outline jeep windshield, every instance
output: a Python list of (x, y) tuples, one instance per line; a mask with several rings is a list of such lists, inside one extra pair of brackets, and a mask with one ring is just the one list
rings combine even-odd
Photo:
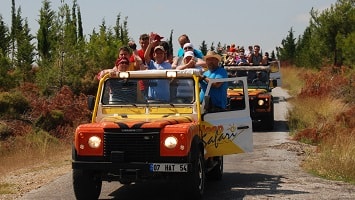
[[(237, 66), (229, 65), (224, 67), (227, 71), (229, 77), (243, 77), (243, 76), (247, 77), (248, 87), (250, 89), (268, 89), (269, 87), (269, 76), (270, 70), (269, 66)], [(237, 83), (230, 82), (229, 84), (229, 88), (231, 89), (235, 89), (242, 88), (241, 84), (237, 82)]]
[(103, 88), (101, 101), (102, 105), (126, 105), (149, 104), (168, 104), (172, 105), (179, 104), (191, 104), (195, 102), (194, 81), (192, 78), (155, 78), (110, 78), (105, 81)]

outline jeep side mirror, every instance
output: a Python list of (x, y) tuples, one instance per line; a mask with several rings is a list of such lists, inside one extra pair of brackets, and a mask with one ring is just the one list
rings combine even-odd
[(95, 100), (95, 96), (91, 95), (89, 95), (87, 99), (87, 104), (88, 108), (90, 111), (94, 110)]
[(279, 62), (275, 61), (274, 61), (270, 63), (270, 72), (273, 73), (279, 72)]
[(205, 96), (204, 99), (205, 105), (204, 103), (204, 108), (205, 112), (209, 111), (210, 105), (209, 106), (210, 102), (210, 96)]
[(277, 87), (277, 80), (275, 79), (271, 79), (269, 85), (270, 88), (274, 88)]
[(277, 80), (275, 79), (273, 79), (273, 86), (276, 87), (277, 87)]

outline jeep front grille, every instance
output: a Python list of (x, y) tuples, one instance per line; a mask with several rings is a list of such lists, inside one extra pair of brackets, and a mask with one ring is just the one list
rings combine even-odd
[(104, 156), (106, 160), (119, 159), (115, 161), (122, 162), (145, 162), (157, 160), (159, 159), (160, 151), (159, 143), (160, 137), (159, 130), (145, 130), (139, 129), (139, 131), (135, 131), (133, 130), (128, 132), (126, 131), (124, 132), (120, 129), (113, 129), (109, 130), (105, 130), (104, 135)]

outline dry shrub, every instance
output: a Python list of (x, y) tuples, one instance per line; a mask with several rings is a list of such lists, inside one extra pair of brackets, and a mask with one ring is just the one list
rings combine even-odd
[(355, 172), (354, 168), (355, 164), (355, 118), (354, 120), (355, 107), (353, 107), (348, 110), (341, 113), (335, 117), (335, 123), (329, 123), (322, 131), (327, 132), (327, 134), (322, 138), (318, 147), (318, 153), (314, 155), (308, 159), (304, 166), (311, 171), (319, 175), (330, 179), (347, 181), (350, 182), (355, 183)]
[(335, 99), (329, 96), (312, 98), (314, 97), (303, 97), (299, 96), (291, 100), (293, 107), (288, 113), (288, 120), (289, 126), (294, 133), (294, 139), (305, 142), (313, 144), (317, 144), (329, 131), (326, 130), (332, 130), (329, 126), (329, 124), (332, 124), (339, 112), (345, 111), (347, 108), (347, 104), (343, 103), (341, 99)]
[(339, 123), (343, 124), (344, 127), (346, 127), (350, 129), (355, 129), (355, 106), (352, 106), (352, 107), (345, 111), (346, 112), (341, 112), (340, 114), (336, 116), (336, 122)]
[(307, 128), (298, 132), (297, 133), (294, 137), (295, 140), (310, 144), (317, 144), (319, 141), (319, 132), (314, 128)]
[(342, 97), (341, 92), (342, 88), (349, 86), (351, 82), (347, 77), (341, 74), (334, 72), (334, 69), (330, 67), (326, 67), (321, 70), (322, 71), (314, 72), (308, 71), (304, 73), (303, 74), (303, 78), (305, 82), (303, 87), (299, 95), (303, 97), (314, 97), (331, 96), (337, 98)]
[(354, 70), (347, 68), (337, 68), (327, 67), (318, 72), (310, 71), (306, 71), (300, 74), (304, 82), (301, 92), (290, 101), (293, 107), (288, 114), (290, 128), (293, 133), (296, 140), (318, 145), (317, 150), (302, 164), (306, 169), (326, 178), (338, 180), (342, 180), (355, 183), (355, 172), (354, 168), (355, 164), (355, 91), (355, 75)]
[[(87, 108), (87, 98), (83, 93), (77, 96), (72, 92), (68, 86), (64, 86), (53, 96), (49, 98), (44, 97), (40, 95), (39, 89), (35, 85), (27, 83), (20, 88), (25, 97), (29, 100), (32, 109), (27, 115), (28, 119), (34, 122), (41, 118), (46, 119), (51, 118), (54, 120), (61, 120), (53, 122), (57, 125), (46, 130), (50, 132), (54, 136), (61, 138), (72, 134), (73, 128), (82, 123), (89, 122), (90, 118), (90, 112)], [(63, 117), (57, 117), (63, 114)], [(48, 122), (45, 123), (48, 125)], [(47, 128), (50, 126), (46, 126)]]

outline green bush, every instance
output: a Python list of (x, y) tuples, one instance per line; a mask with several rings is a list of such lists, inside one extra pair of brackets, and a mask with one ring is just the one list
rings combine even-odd
[(0, 122), (0, 141), (4, 140), (13, 135), (13, 131), (5, 124)]
[(0, 116), (4, 116), (8, 118), (18, 118), (22, 115), (28, 110), (30, 109), (30, 105), (26, 98), (19, 92), (15, 91), (16, 92), (6, 92), (0, 93)]
[(37, 149), (44, 154), (46, 153), (49, 148), (54, 147), (59, 144), (59, 140), (45, 131), (40, 129), (38, 129), (33, 132), (28, 134), (25, 136), (26, 144), (30, 147)]
[(47, 113), (40, 116), (35, 123), (36, 126), (46, 131), (50, 131), (56, 129), (56, 127), (65, 123), (64, 115), (63, 111), (59, 110), (51, 110), (51, 111)]

